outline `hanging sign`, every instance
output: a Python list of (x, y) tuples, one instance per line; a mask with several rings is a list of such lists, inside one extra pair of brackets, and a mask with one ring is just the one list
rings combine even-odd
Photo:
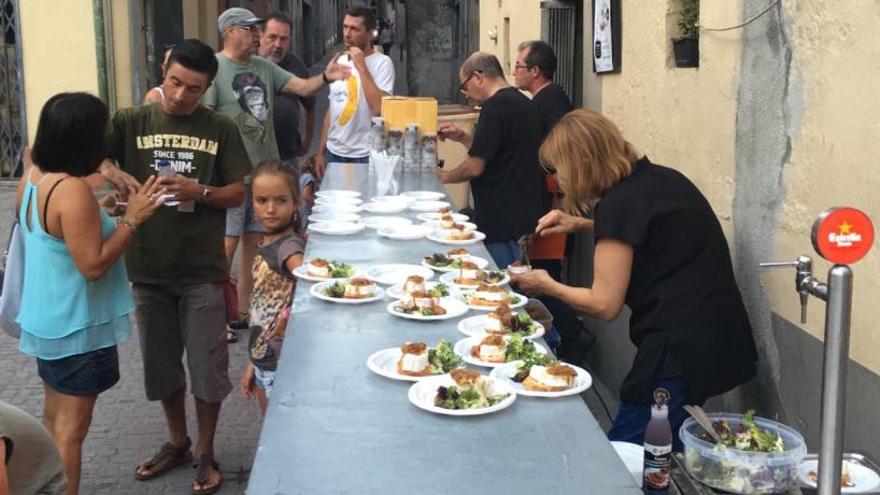
[(621, 21), (620, 0), (593, 0), (593, 66), (596, 73), (620, 72), (621, 34)]
[(821, 213), (814, 223), (811, 236), (814, 248), (819, 255), (836, 264), (846, 265), (854, 263), (863, 258), (871, 249), (874, 239), (874, 227), (870, 218), (863, 212), (857, 209), (848, 207), (837, 207), (828, 209)]

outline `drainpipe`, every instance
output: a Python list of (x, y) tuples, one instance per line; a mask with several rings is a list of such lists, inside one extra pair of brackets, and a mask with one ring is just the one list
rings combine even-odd
[(98, 88), (99, 96), (104, 102), (108, 102), (108, 92), (105, 45), (104, 30), (104, 17), (103, 0), (93, 0), (93, 5), (95, 42), (98, 77)]
[(105, 68), (106, 73), (105, 77), (107, 86), (107, 101), (110, 113), (116, 112), (117, 104), (116, 80), (115, 75), (116, 71), (113, 26), (113, 13), (111, 0), (103, 0), (103, 24), (104, 38)]
[(137, 106), (142, 100), (145, 93), (143, 82), (145, 77), (142, 56), (143, 52), (141, 44), (142, 36), (141, 25), (141, 12), (139, 6), (139, 2), (129, 1), (129, 8), (130, 36), (130, 46), (132, 70), (132, 105)]

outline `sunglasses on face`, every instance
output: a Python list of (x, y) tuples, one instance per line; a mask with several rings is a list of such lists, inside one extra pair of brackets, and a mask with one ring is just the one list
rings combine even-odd
[(461, 83), (460, 88), (459, 87), (461, 93), (466, 95), (467, 91), (468, 84), (475, 74), (480, 73), (481, 75), (483, 71), (479, 70), (475, 70)]

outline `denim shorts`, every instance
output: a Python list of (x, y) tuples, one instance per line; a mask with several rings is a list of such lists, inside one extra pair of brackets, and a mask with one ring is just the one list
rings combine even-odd
[(69, 395), (97, 395), (107, 390), (116, 384), (120, 379), (117, 346), (108, 347), (55, 360), (44, 360), (37, 357), (38, 374), (45, 383), (55, 391)]
[(268, 371), (255, 366), (254, 368), (255, 372), (255, 383), (259, 388), (264, 390), (267, 398), (269, 398), (274, 387), (274, 383), (276, 374), (276, 371)]
[(225, 235), (228, 237), (239, 237), (246, 233), (256, 232), (261, 234), (264, 230), (255, 215), (253, 208), (251, 189), (250, 183), (246, 187), (244, 203), (237, 207), (226, 209), (226, 230)]

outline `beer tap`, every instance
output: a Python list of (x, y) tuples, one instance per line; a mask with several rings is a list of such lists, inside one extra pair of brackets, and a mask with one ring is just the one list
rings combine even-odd
[(812, 260), (809, 256), (801, 255), (795, 261), (779, 262), (768, 262), (760, 263), (761, 268), (778, 268), (793, 267), (796, 269), (795, 278), (795, 289), (799, 295), (801, 310), (801, 316), (800, 320), (801, 324), (807, 323), (807, 306), (810, 294), (827, 302), (828, 294), (827, 285), (821, 282), (812, 275)]
[(824, 350), (820, 427), (820, 442), (817, 485), (819, 495), (839, 495), (841, 491), (840, 481), (842, 465), (846, 410), (846, 390), (852, 305), (853, 273), (849, 265), (862, 259), (870, 250), (874, 241), (874, 227), (869, 217), (862, 211), (847, 207), (825, 209), (814, 222), (811, 234), (812, 243), (817, 253), (834, 264), (828, 271), (827, 283), (821, 282), (812, 275), (812, 259), (804, 254), (794, 261), (760, 263), (761, 268), (792, 267), (796, 269), (795, 288), (799, 295), (801, 307), (801, 324), (806, 323), (806, 311), (808, 298), (812, 295), (826, 302)]

